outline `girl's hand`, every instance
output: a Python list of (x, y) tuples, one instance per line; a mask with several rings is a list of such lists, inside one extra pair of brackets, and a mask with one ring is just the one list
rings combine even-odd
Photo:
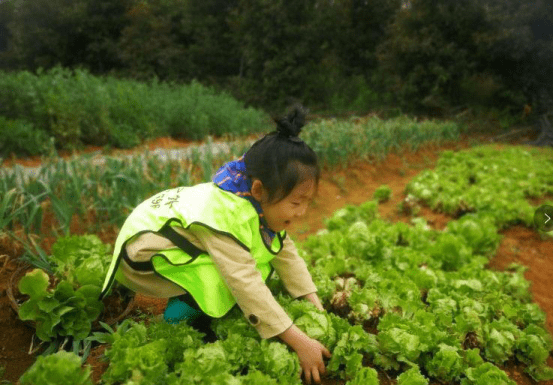
[(312, 380), (316, 383), (321, 383), (320, 373), (322, 376), (326, 372), (323, 360), (323, 356), (330, 358), (331, 354), (321, 343), (314, 339), (308, 338), (310, 340), (296, 350), (297, 355), (298, 355), (306, 383), (311, 384)]
[(312, 293), (304, 296), (305, 299), (311, 302), (315, 305), (318, 310), (323, 311), (324, 309), (320, 300), (316, 293)]
[(317, 383), (321, 382), (320, 374), (325, 374), (325, 366), (323, 360), (323, 356), (330, 358), (331, 354), (323, 345), (316, 340), (310, 338), (301, 331), (297, 326), (293, 325), (292, 327), (279, 335), (281, 339), (295, 350), (299, 358), (305, 380), (309, 385), (313, 381)]

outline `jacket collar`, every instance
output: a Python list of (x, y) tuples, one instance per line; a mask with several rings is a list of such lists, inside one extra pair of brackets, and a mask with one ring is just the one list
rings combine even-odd
[(212, 180), (219, 188), (232, 193), (249, 201), (254, 207), (259, 216), (260, 224), (260, 232), (266, 244), (270, 246), (276, 234), (273, 230), (270, 229), (265, 218), (260, 204), (251, 194), (251, 190), (252, 184), (246, 173), (244, 155), (237, 160), (231, 161), (223, 165), (216, 173), (213, 177)]

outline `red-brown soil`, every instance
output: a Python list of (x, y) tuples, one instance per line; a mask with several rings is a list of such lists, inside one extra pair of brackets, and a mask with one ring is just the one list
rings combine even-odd
[[(472, 136), (454, 144), (438, 146), (425, 146), (414, 152), (405, 151), (398, 154), (390, 154), (382, 163), (357, 162), (343, 170), (323, 171), (317, 197), (304, 218), (295, 225), (291, 234), (300, 241), (322, 228), (324, 219), (331, 216), (333, 212), (347, 204), (359, 204), (371, 199), (375, 189), (386, 183), (392, 190), (392, 198), (379, 206), (381, 218), (393, 221), (409, 221), (411, 217), (398, 211), (397, 204), (403, 200), (405, 185), (423, 169), (432, 168), (441, 151), (446, 149), (459, 150), (480, 142), (488, 142), (488, 138)], [(512, 262), (517, 262), (528, 267), (525, 277), (532, 282), (531, 291), (534, 299), (547, 314), (547, 328), (552, 335), (553, 274), (552, 267), (553, 243), (551, 238), (542, 240), (535, 230), (517, 226), (501, 232), (504, 237), (496, 255), (489, 264), (491, 269), (503, 269)], [(21, 265), (16, 259), (23, 253), (22, 249), (6, 238), (0, 239), (0, 351), (0, 366), (5, 367), (4, 379), (10, 383), (16, 383), (23, 372), (34, 362), (36, 354), (28, 353), (32, 347), (36, 347), (37, 341), (33, 339), (33, 329), (19, 320), (10, 306), (6, 291), (10, 276)], [(165, 307), (166, 300), (137, 296), (133, 317), (160, 315)], [(93, 366), (93, 380), (98, 384), (101, 375), (107, 366), (100, 358), (105, 348), (101, 346), (92, 350), (88, 363)], [(442, 229), (452, 218), (423, 207), (418, 215), (424, 217), (436, 229)], [(508, 364), (506, 370), (518, 384), (537, 384), (524, 374), (518, 364)], [(188, 142), (171, 140), (166, 138), (148, 142), (146, 148), (183, 146)], [(117, 234), (116, 228), (102, 230), (101, 237), (103, 241), (113, 243)], [(10, 165), (15, 162), (28, 166), (35, 166), (41, 162), (39, 158), (7, 161), (2, 166)], [(71, 232), (76, 234), (88, 232), (86, 228), (80, 230), (80, 225), (88, 223), (76, 221), (71, 226)], [(88, 152), (103, 149), (87, 149)], [(331, 379), (323, 383), (334, 383)]]

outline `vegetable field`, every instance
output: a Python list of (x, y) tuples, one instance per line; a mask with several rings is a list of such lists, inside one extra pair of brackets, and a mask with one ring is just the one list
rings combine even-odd
[[(291, 299), (275, 276), (267, 284), (298, 327), (332, 351), (323, 384), (552, 384), (552, 233), (536, 229), (532, 219), (538, 205), (552, 204), (552, 150), (524, 146), (480, 144), (481, 139), (463, 137), (456, 126), (391, 122), (387, 131), (378, 131), (378, 123), (370, 119), (362, 122), (322, 122), (337, 127), (335, 138), (324, 137), (322, 128), (314, 124), (306, 135), (325, 165), (318, 196), (292, 233), (317, 285), (326, 312), (317, 311), (311, 303)], [(128, 315), (108, 325), (105, 305), (96, 301), (102, 276), (108, 263), (118, 227), (128, 210), (162, 184), (192, 184), (207, 178), (215, 166), (234, 154), (195, 155), (196, 159), (158, 167), (155, 161), (125, 164), (113, 159), (105, 172), (72, 162), (41, 173), (49, 178), (24, 180), (22, 174), (4, 175), (1, 202), (0, 275), (2, 336), (0, 379), (25, 384), (302, 384), (297, 356), (277, 339), (262, 340), (237, 309), (211, 325), (217, 339), (209, 339), (186, 324), (170, 325), (158, 320), (165, 301), (137, 296)], [(24, 264), (29, 264), (13, 291), (19, 304), (18, 315), (10, 308), (7, 296), (10, 277)], [(80, 177), (63, 179), (64, 166)], [(332, 152), (331, 143), (341, 143), (340, 151)], [(120, 196), (117, 204), (107, 199)], [(243, 151), (240, 145), (230, 153)]]

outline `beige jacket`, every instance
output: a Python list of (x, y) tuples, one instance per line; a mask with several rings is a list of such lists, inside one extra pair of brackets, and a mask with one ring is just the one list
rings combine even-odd
[[(262, 338), (269, 338), (280, 334), (292, 325), (292, 321), (275, 299), (263, 280), (261, 274), (255, 268), (255, 260), (251, 255), (230, 238), (201, 227), (190, 229), (174, 228), (197, 247), (207, 252), (211, 257), (248, 321), (256, 328)], [(292, 297), (297, 298), (317, 291), (303, 259), (299, 255), (293, 242), (288, 235), (283, 242), (283, 248), (270, 263), (274, 268), (283, 282), (285, 287)], [(152, 273), (136, 273), (122, 259), (121, 268), (126, 280), (125, 285), (136, 292), (155, 297), (169, 297), (183, 295), (184, 289)], [(165, 238), (152, 233), (145, 233), (127, 244), (127, 253), (132, 261), (149, 261), (152, 255), (161, 250), (175, 247), (175, 245)], [(162, 279), (164, 286), (159, 286)]]

